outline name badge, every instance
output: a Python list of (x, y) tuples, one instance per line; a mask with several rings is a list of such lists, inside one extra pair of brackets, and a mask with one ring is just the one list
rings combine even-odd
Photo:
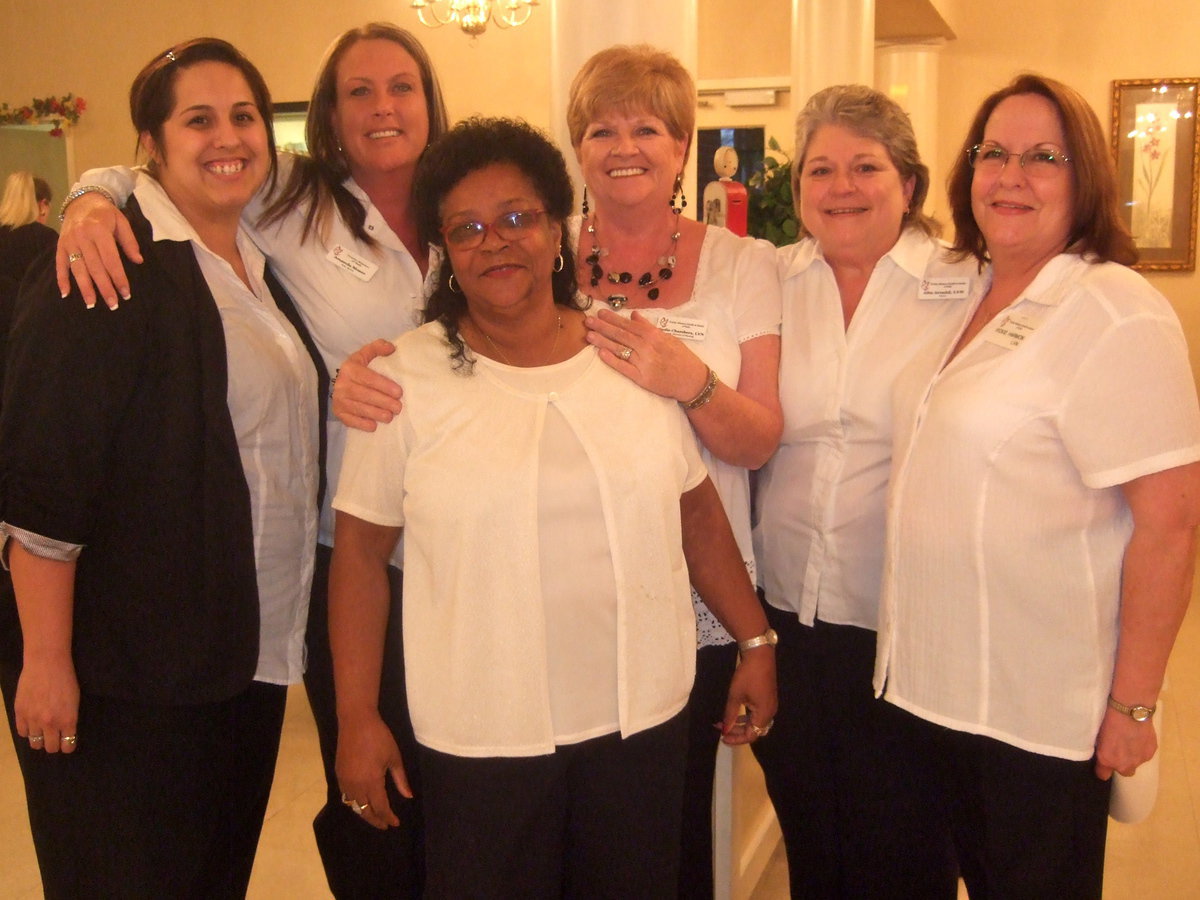
[(1009, 349), (1014, 349), (1020, 346), (1023, 342), (1036, 328), (1038, 323), (1030, 317), (1011, 314), (1005, 314), (999, 321), (990, 327), (984, 339), (988, 342)]
[(964, 278), (928, 278), (921, 281), (919, 289), (919, 299), (964, 299), (969, 295), (970, 279)]
[[(707, 331), (707, 320), (687, 318), (660, 314), (651, 319), (659, 330), (682, 340), (695, 341), (704, 341)], [(643, 315), (647, 311), (643, 310)]]
[(370, 281), (378, 269), (378, 265), (356, 254), (342, 245), (336, 244), (328, 254), (326, 258), (342, 269), (350, 273), (360, 280), (365, 282)]

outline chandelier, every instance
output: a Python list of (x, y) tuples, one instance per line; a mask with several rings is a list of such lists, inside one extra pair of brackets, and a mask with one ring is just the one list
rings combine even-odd
[(434, 28), (453, 23), (458, 24), (462, 31), (474, 37), (484, 32), (490, 19), (500, 28), (515, 27), (523, 24), (529, 19), (533, 7), (538, 5), (538, 0), (412, 0), (411, 7), (415, 9), (422, 24)]

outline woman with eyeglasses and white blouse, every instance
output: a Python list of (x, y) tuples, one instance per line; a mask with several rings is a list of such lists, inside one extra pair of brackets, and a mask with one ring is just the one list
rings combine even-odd
[(1119, 217), (1115, 171), (1106, 136), (1087, 102), (1070, 87), (1038, 75), (1023, 75), (984, 100), (949, 179), (958, 254), (977, 261), (984, 275), (964, 324), (950, 340), (930, 343), (897, 380), (893, 396), (896, 431), (875, 684), (888, 701), (913, 715), (927, 735), (938, 777), (930, 802), (945, 808), (963, 877), (971, 896), (1100, 898), (1111, 774), (1131, 774), (1157, 750), (1153, 716), (1169, 653), (1190, 598), (1200, 504), (1200, 416), (1183, 333), (1167, 300), (1127, 266), (1137, 259), (1133, 241)]

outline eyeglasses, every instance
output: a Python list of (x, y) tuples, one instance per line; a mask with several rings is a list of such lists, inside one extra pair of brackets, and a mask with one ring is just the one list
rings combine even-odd
[(545, 210), (520, 210), (506, 213), (489, 223), (474, 221), (461, 222), (441, 228), (441, 233), (449, 245), (462, 250), (472, 249), (482, 244), (489, 230), (494, 231), (502, 240), (517, 241), (527, 237), (538, 224)]
[(967, 153), (970, 164), (974, 169), (991, 174), (997, 174), (1003, 170), (1011, 157), (1016, 157), (1025, 173), (1031, 177), (1040, 178), (1049, 177), (1063, 171), (1071, 159), (1055, 147), (1043, 145), (1031, 148), (1019, 154), (1010, 152), (1002, 146), (994, 142), (986, 142), (972, 147)]

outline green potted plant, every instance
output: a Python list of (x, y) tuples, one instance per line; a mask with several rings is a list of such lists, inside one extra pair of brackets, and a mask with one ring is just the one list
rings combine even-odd
[(768, 240), (776, 246), (782, 246), (796, 242), (799, 226), (794, 210), (791, 183), (791, 160), (772, 136), (768, 141), (769, 154), (765, 155), (760, 169), (750, 176), (748, 187), (748, 230), (750, 235)]

